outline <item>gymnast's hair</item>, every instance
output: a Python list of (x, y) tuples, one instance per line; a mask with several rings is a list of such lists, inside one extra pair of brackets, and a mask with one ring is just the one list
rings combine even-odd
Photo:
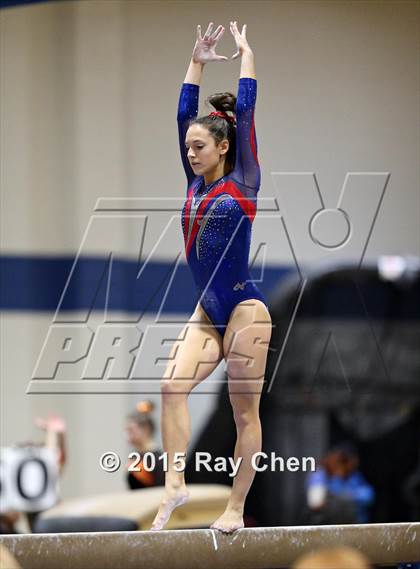
[[(236, 150), (236, 127), (231, 121), (219, 116), (213, 116), (206, 115), (190, 120), (189, 125), (195, 124), (199, 124), (207, 128), (214, 139), (217, 146), (223, 139), (229, 140), (229, 148), (226, 157), (226, 162), (232, 170), (235, 166)], [(221, 93), (216, 93), (206, 98), (205, 105), (209, 108), (209, 104), (213, 106), (214, 110), (224, 112), (230, 116), (236, 118), (235, 114), (236, 102), (236, 96), (228, 91)]]

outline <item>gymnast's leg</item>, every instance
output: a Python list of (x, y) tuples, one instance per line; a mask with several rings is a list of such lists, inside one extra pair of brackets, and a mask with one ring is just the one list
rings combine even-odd
[(272, 327), (270, 314), (265, 304), (256, 298), (239, 303), (232, 312), (224, 337), (223, 346), (227, 367), (229, 395), (233, 410), (237, 433), (237, 440), (234, 453), (235, 462), (242, 456), (242, 460), (237, 474), (233, 481), (232, 491), (225, 511), (210, 527), (229, 533), (244, 526), (243, 519), (244, 504), (255, 475), (255, 471), (251, 462), (252, 454), (261, 451), (262, 441), (261, 425), (259, 415), (259, 407), (265, 372), (266, 362)]
[(167, 523), (174, 508), (188, 501), (188, 493), (185, 483), (184, 472), (177, 472), (175, 468), (179, 462), (174, 464), (174, 453), (184, 453), (185, 460), (190, 436), (190, 421), (188, 405), (188, 394), (215, 369), (223, 357), (223, 349), (221, 337), (208, 318), (202, 307), (198, 304), (195, 311), (179, 336), (172, 349), (169, 362), (161, 382), (162, 406), (161, 422), (163, 447), (168, 456), (168, 470), (165, 476), (165, 494), (150, 530), (160, 530)]

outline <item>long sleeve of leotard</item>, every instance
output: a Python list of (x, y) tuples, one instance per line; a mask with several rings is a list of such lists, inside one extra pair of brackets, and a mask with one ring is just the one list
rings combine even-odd
[(178, 106), (177, 117), (179, 140), (180, 153), (185, 173), (187, 177), (189, 187), (195, 176), (187, 157), (188, 151), (185, 145), (185, 138), (188, 127), (189, 119), (197, 117), (199, 100), (199, 85), (188, 83), (183, 83), (181, 89)]
[(254, 117), (257, 89), (257, 81), (253, 78), (244, 77), (239, 79), (239, 84), (236, 105), (236, 119), (237, 123), (236, 138), (236, 159), (232, 177), (240, 183), (257, 192), (259, 188), (261, 179), (260, 168), (257, 156), (257, 142), (255, 130)]

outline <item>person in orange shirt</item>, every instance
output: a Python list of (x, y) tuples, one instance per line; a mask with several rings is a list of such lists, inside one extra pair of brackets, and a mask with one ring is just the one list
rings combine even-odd
[[(163, 462), (158, 458), (164, 453), (158, 446), (154, 438), (155, 428), (155, 423), (152, 417), (152, 413), (154, 409), (154, 403), (151, 401), (142, 401), (137, 404), (135, 411), (128, 415), (125, 429), (127, 440), (139, 456), (130, 459), (126, 465), (127, 471), (127, 483), (131, 489), (136, 489), (157, 486), (163, 486), (165, 483), (165, 474), (163, 468)], [(143, 460), (145, 453), (154, 455), (154, 468), (153, 465), (153, 458), (151, 455), (143, 465)], [(132, 466), (132, 470), (127, 469)]]

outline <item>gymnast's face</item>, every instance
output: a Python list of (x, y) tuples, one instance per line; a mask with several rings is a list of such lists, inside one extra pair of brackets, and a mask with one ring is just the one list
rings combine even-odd
[(195, 175), (203, 175), (212, 171), (226, 158), (226, 154), (229, 148), (229, 142), (226, 138), (217, 145), (214, 138), (207, 128), (199, 124), (192, 124), (189, 128), (186, 134), (185, 144), (188, 152), (188, 159)]

